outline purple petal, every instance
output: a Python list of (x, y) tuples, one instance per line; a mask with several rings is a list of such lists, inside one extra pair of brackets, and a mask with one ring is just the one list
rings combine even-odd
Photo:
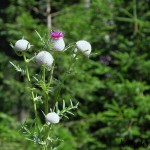
[(61, 32), (56, 31), (52, 31), (51, 34), (51, 38), (58, 39), (56, 38), (64, 37), (64, 34)]

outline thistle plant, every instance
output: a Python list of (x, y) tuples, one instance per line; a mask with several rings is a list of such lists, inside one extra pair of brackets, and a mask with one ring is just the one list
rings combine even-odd
[[(91, 45), (87, 41), (81, 40), (72, 44), (70, 44), (65, 48), (64, 35), (62, 32), (55, 31), (51, 31), (50, 36), (46, 41), (36, 30), (37, 35), (42, 43), (42, 50), (33, 55), (31, 58), (27, 58), (29, 50), (33, 47), (27, 40), (23, 39), (18, 40), (15, 45), (11, 45), (16, 53), (18, 55), (24, 58), (24, 64), (25, 68), (21, 68), (20, 66), (10, 62), (13, 67), (19, 72), (23, 75), (27, 77), (28, 83), (28, 87), (32, 101), (34, 113), (34, 118), (27, 118), (25, 122), (22, 125), (22, 130), (24, 135), (26, 139), (31, 141), (40, 146), (42, 150), (55, 150), (60, 146), (53, 143), (59, 139), (54, 137), (52, 134), (53, 126), (61, 122), (65, 116), (67, 119), (69, 115), (74, 115), (72, 111), (78, 108), (79, 103), (75, 104), (70, 99), (70, 105), (66, 106), (65, 100), (59, 100), (63, 83), (67, 78), (67, 74), (78, 59), (77, 59), (81, 53), (89, 57), (91, 50)], [(57, 85), (55, 81), (55, 77), (54, 73), (55, 69), (55, 63), (56, 65), (55, 58), (61, 53), (65, 53), (67, 49), (72, 52), (71, 57), (71, 62), (68, 66), (68, 70), (65, 71), (61, 84)], [(31, 63), (36, 63), (41, 71), (37, 74), (31, 76), (29, 65)], [(36, 91), (40, 89), (40, 93)], [(52, 104), (56, 104), (53, 107)], [(46, 120), (43, 123), (42, 120)], [(60, 110), (60, 105), (62, 105)], [(53, 98), (50, 97), (53, 95)]]

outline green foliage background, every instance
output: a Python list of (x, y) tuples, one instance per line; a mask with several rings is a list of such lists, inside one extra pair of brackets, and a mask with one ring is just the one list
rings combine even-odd
[[(52, 28), (62, 30), (65, 34), (65, 42), (68, 44), (83, 39), (89, 41), (92, 45), (92, 56), (88, 59), (84, 57), (80, 58), (74, 68), (77, 73), (69, 76), (63, 87), (61, 99), (68, 101), (70, 97), (75, 102), (79, 101), (80, 106), (75, 116), (55, 127), (54, 133), (64, 140), (59, 149), (64, 150), (118, 150), (122, 149), (127, 150), (132, 150), (136, 149), (141, 150), (150, 149), (150, 81), (149, 74), (150, 76), (150, 38), (149, 34), (150, 20), (150, 0), (92, 0), (89, 8), (85, 8), (83, 1), (76, 0), (64, 1), (66, 0), (59, 1), (51, 0), (52, 14)], [(37, 48), (32, 48), (33, 53), (38, 52), (40, 48), (40, 43), (35, 31), (36, 30), (43, 36), (47, 33), (45, 9), (46, 9), (46, 0), (37, 1), (35, 0), (1, 0), (0, 13), (0, 44), (1, 47), (0, 56), (0, 146), (2, 150), (25, 150), (37, 149), (39, 148), (24, 139), (19, 131), (20, 125), (19, 121), (21, 109), (25, 109), (27, 116), (33, 114), (30, 97), (26, 91), (26, 79), (15, 72), (9, 63), (10, 60), (23, 66), (23, 60), (16, 56), (9, 44), (14, 43), (23, 36)], [(69, 62), (69, 56), (65, 55), (61, 55), (58, 62), (58, 73), (54, 72), (61, 79), (63, 71)], [(30, 72), (35, 71), (35, 66), (31, 66)]]

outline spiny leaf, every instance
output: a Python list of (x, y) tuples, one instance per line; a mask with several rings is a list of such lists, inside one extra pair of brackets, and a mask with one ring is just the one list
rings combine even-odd
[(37, 96), (37, 94), (34, 98), (35, 103), (36, 102), (40, 102), (43, 103), (42, 98), (42, 96)]
[(38, 82), (39, 82), (38, 78), (34, 76), (32, 77)]
[(67, 50), (72, 47), (75, 47), (75, 43), (72, 43), (68, 45), (63, 51), (63, 52)]
[(73, 104), (71, 99), (70, 98), (70, 103), (73, 108)]
[(68, 111), (66, 112), (72, 115), (74, 115), (72, 112)]
[(47, 86), (43, 81), (39, 81), (37, 85), (39, 85), (46, 94), (47, 92)]
[[(66, 107), (65, 105), (65, 101), (63, 99), (63, 109), (62, 110), (58, 112), (58, 110), (57, 112), (60, 116), (68, 118), (66, 114), (69, 114), (74, 115), (71, 111), (71, 110), (76, 109), (78, 108), (78, 104), (80, 103), (78, 103), (75, 105), (74, 106), (71, 99), (70, 102), (70, 106)], [(58, 101), (57, 103), (55, 107), (58, 107)], [(57, 108), (55, 109), (57, 110)]]
[(37, 33), (39, 32), (35, 30), (36, 33), (42, 42), (42, 44), (46, 44), (45, 43), (43, 39), (39, 33)]
[(65, 101), (63, 99), (63, 110), (65, 107)]
[(24, 134), (25, 133), (31, 134), (31, 133), (24, 125), (22, 126), (23, 130), (25, 130)]
[(10, 43), (10, 45), (14, 50), (14, 47), (12, 43)]
[(56, 105), (56, 110), (58, 110), (58, 102), (56, 102), (55, 107)]
[(48, 39), (47, 43), (45, 45), (45, 49), (47, 49), (50, 44), (51, 40), (52, 39)]
[(64, 117), (68, 119), (70, 118), (65, 115), (62, 116)]
[(60, 112), (58, 105), (58, 102), (56, 102), (55, 106), (57, 114), (61, 113)]
[(35, 140), (33, 140), (29, 138), (24, 138), (26, 139), (33, 142)]
[(34, 59), (35, 59), (35, 56), (31, 57), (31, 58), (26, 60), (28, 63)]
[(17, 72), (21, 72), (24, 76), (25, 72), (25, 69), (24, 71), (21, 67), (20, 68), (18, 64), (18, 66), (13, 63), (10, 61), (9, 61), (12, 66), (14, 67)]

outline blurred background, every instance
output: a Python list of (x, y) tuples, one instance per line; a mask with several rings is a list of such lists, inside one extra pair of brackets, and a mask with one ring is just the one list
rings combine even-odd
[[(54, 132), (59, 138), (64, 140), (64, 143), (61, 145), (60, 150), (133, 150), (141, 150), (150, 149), (150, 56), (150, 0), (50, 0), (0, 0), (0, 150), (27, 150), (40, 149), (30, 142), (25, 140), (19, 129), (21, 124), (27, 116), (32, 116), (33, 110), (30, 96), (26, 90), (26, 78), (15, 71), (8, 61), (11, 61), (23, 67), (23, 61), (22, 57), (18, 57), (10, 46), (10, 43), (14, 44), (15, 42), (23, 37), (33, 45), (33, 52), (39, 51), (41, 45), (35, 30), (37, 30), (43, 36), (47, 33), (49, 29), (58, 30), (65, 32), (65, 40), (66, 44), (72, 43), (82, 39), (90, 42), (92, 46), (92, 54), (89, 60), (84, 57), (77, 62), (75, 69), (77, 73), (73, 76), (70, 76), (63, 87), (62, 97), (66, 102), (71, 98), (75, 103), (79, 102), (79, 109), (75, 112), (75, 116), (65, 120), (59, 125), (57, 125)], [(55, 73), (60, 78), (68, 63), (70, 55), (63, 55), (59, 58), (58, 65), (58, 69), (59, 74)], [(36, 69), (33, 64), (30, 68), (31, 73)]]

